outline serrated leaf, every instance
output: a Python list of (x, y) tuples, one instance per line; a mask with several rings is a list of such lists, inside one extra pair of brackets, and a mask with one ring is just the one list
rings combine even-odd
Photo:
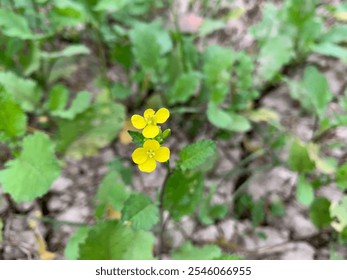
[(26, 129), (27, 122), (27, 118), (20, 106), (15, 103), (13, 97), (9, 94), (0, 88), (0, 132), (3, 132), (6, 136), (11, 138), (21, 136), (25, 133)]
[(347, 227), (347, 196), (344, 196), (339, 204), (332, 204), (330, 207), (330, 215), (331, 217), (337, 219), (331, 223), (332, 226), (336, 231), (341, 232)]
[(297, 185), (296, 196), (298, 201), (304, 205), (308, 206), (309, 205), (311, 204), (314, 199), (314, 194), (312, 185), (302, 176), (301, 175), (298, 179)]
[(309, 215), (311, 220), (315, 226), (319, 228), (323, 228), (329, 226), (331, 222), (331, 219), (329, 209), (331, 204), (329, 200), (327, 198), (323, 197), (316, 197), (310, 207), (310, 210)]
[(214, 245), (206, 245), (201, 247), (193, 246), (190, 242), (186, 241), (178, 250), (175, 250), (172, 254), (172, 258), (175, 260), (212, 260), (221, 257), (222, 253), (220, 248), (218, 246)]
[(199, 87), (200, 75), (198, 72), (190, 72), (188, 73), (184, 73), (180, 76), (178, 78), (175, 82), (175, 83), (172, 89), (167, 96), (167, 97), (169, 104), (183, 103), (187, 101), (192, 97)]
[(87, 227), (80, 227), (72, 234), (68, 241), (64, 250), (64, 255), (66, 259), (71, 260), (77, 260), (79, 257), (79, 247), (86, 239), (88, 235), (90, 229)]
[(261, 78), (267, 81), (273, 79), (278, 72), (280, 72), (281, 68), (285, 65), (292, 59), (293, 55), (293, 42), (290, 37), (279, 35), (279, 36), (268, 39), (264, 45), (261, 49), (259, 56), (259, 74)]
[(141, 229), (146, 230), (150, 230), (159, 220), (159, 211), (158, 207), (154, 204), (150, 198), (143, 194), (140, 193), (131, 195), (125, 203), (125, 205), (122, 211), (122, 221), (128, 221), (131, 223), (131, 227), (136, 230)]
[(129, 195), (126, 189), (122, 180), (121, 176), (118, 171), (112, 170), (107, 173), (103, 179), (100, 185), (96, 195), (96, 217), (100, 219), (102, 218), (106, 211), (108, 206), (110, 206), (117, 211), (121, 211), (123, 207), (126, 200), (128, 199)]
[(338, 187), (344, 190), (346, 190), (347, 188), (347, 163), (346, 163), (342, 165), (337, 169), (336, 176), (336, 183)]
[(132, 141), (139, 147), (143, 147), (144, 141), (145, 143), (145, 138), (142, 134), (142, 133), (135, 131), (128, 130), (128, 132), (132, 138)]
[(204, 139), (192, 144), (186, 146), (180, 151), (179, 156), (180, 156), (179, 167), (183, 170), (194, 169), (202, 165), (210, 158), (216, 153), (216, 145), (214, 141), (206, 139)]
[(306, 172), (310, 171), (314, 168), (315, 164), (314, 163), (309, 156), (309, 153), (306, 145), (304, 145), (304, 144), (297, 139), (293, 141), (289, 152), (289, 156), (288, 163), (291, 169), (298, 172), (302, 174)]
[(152, 251), (153, 251), (154, 238), (152, 234), (141, 230), (135, 231), (131, 229), (131, 228), (116, 221), (108, 222), (101, 223), (95, 226), (90, 230), (86, 239), (79, 247), (80, 254), (79, 259), (84, 260), (149, 260), (153, 259)]
[(203, 191), (204, 186), (203, 177), (201, 173), (189, 174), (184, 173), (180, 170), (176, 170), (175, 172), (170, 175), (166, 183), (164, 197), (164, 208), (169, 211), (173, 219), (178, 220), (182, 217), (190, 214), (194, 211), (201, 199)]
[(52, 52), (41, 52), (41, 57), (45, 59), (56, 59), (66, 57), (70, 57), (78, 55), (85, 55), (90, 54), (90, 51), (86, 46), (82, 45), (69, 45), (69, 46), (60, 51)]
[(74, 158), (81, 158), (85, 156), (91, 156), (96, 154), (99, 149), (104, 147), (110, 143), (117, 135), (117, 133), (121, 130), (125, 117), (125, 110), (124, 106), (116, 103), (109, 103), (107, 104), (95, 104), (87, 110), (81, 114), (77, 115), (75, 119), (71, 120), (66, 120), (62, 119), (57, 121), (58, 127), (58, 150)]
[(55, 157), (53, 144), (46, 135), (40, 132), (36, 132), (35, 134), (25, 137), (22, 144), (22, 151), (20, 155), (17, 159), (9, 161), (5, 165), (6, 169), (0, 172), (0, 181), (3, 186), (3, 190), (11, 195), (16, 202), (31, 201), (47, 193), (53, 182), (60, 174), (60, 169), (59, 162)]
[(15, 74), (11, 72), (2, 72), (0, 75), (0, 84), (4, 87), (7, 92), (12, 94), (14, 98), (24, 111), (28, 111), (31, 112), (35, 110), (41, 98), (42, 93), (37, 89), (37, 85), (35, 81), (28, 79), (23, 79), (19, 77)]

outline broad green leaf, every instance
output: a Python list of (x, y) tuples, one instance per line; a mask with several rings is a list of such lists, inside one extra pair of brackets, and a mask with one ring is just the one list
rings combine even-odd
[(202, 173), (189, 174), (185, 173), (179, 170), (177, 170), (170, 175), (166, 183), (164, 195), (164, 208), (170, 212), (170, 214), (174, 220), (178, 220), (183, 216), (191, 214), (196, 208), (198, 204), (201, 200), (202, 195), (204, 186)]
[(346, 163), (339, 167), (336, 173), (336, 183), (338, 187), (344, 190), (346, 190), (347, 188), (347, 163)]
[(191, 72), (187, 73), (184, 73), (180, 76), (179, 76), (174, 85), (171, 91), (168, 93), (167, 97), (169, 104), (183, 103), (189, 100), (196, 92), (199, 86), (200, 76), (201, 75), (197, 72)]
[(305, 97), (310, 99), (316, 113), (319, 117), (323, 117), (323, 113), (324, 114), (327, 107), (328, 103), (332, 100), (333, 96), (329, 88), (328, 82), (325, 76), (321, 73), (316, 68), (312, 66), (308, 66), (305, 70), (304, 75), (304, 85), (307, 91), (307, 96)]
[(306, 172), (310, 171), (314, 168), (315, 164), (314, 163), (309, 156), (309, 152), (308, 151), (307, 146), (297, 139), (292, 142), (291, 147), (289, 152), (289, 156), (288, 163), (291, 169), (298, 172), (302, 174)]
[(315, 226), (319, 228), (323, 228), (329, 226), (331, 222), (330, 211), (329, 209), (331, 204), (329, 200), (327, 198), (323, 197), (316, 197), (310, 207), (310, 210), (309, 215), (311, 220)]
[(214, 125), (219, 128), (224, 129), (231, 131), (238, 132), (244, 132), (248, 131), (251, 127), (250, 122), (244, 116), (232, 112), (228, 112), (221, 109), (215, 104), (211, 102), (210, 101), (208, 105), (207, 116), (209, 121)]
[(78, 55), (83, 55), (90, 54), (90, 51), (86, 46), (82, 45), (69, 45), (69, 46), (60, 51), (52, 52), (41, 52), (41, 56), (45, 59), (56, 59), (64, 57), (70, 57)]
[(75, 26), (80, 25), (86, 22), (91, 16), (90, 12), (87, 9), (83, 3), (79, 3), (79, 1), (67, 0), (54, 0), (53, 7), (49, 16), (53, 26), (59, 29), (66, 27)]
[(12, 94), (15, 100), (21, 107), (25, 111), (31, 112), (35, 110), (37, 105), (38, 105), (41, 98), (42, 93), (38, 90), (36, 82), (32, 80), (28, 79), (23, 79), (19, 77), (15, 74), (11, 72), (2, 72), (0, 75), (0, 85), (2, 85), (7, 92)]
[(36, 36), (32, 33), (30, 29), (27, 21), (26, 18), (9, 10), (0, 8), (0, 24), (1, 32), (5, 34), (6, 36), (13, 37), (25, 40), (30, 39), (34, 39), (38, 36)]
[(116, 1), (112, 0), (99, 0), (101, 1), (97, 1), (97, 4), (94, 9), (95, 11), (99, 11), (116, 12), (123, 9), (129, 2), (129, 0), (120, 0)]
[(322, 43), (313, 47), (313, 51), (323, 55), (335, 57), (342, 60), (345, 63), (347, 63), (347, 48), (343, 47), (333, 43)]
[(335, 25), (327, 31), (327, 33), (322, 36), (320, 40), (320, 42), (327, 43), (339, 43), (346, 42), (347, 40), (346, 36), (347, 32), (347, 25)]
[(87, 237), (90, 229), (87, 227), (79, 227), (72, 235), (68, 241), (64, 250), (64, 255), (66, 259), (71, 260), (77, 260), (79, 257), (79, 245), (83, 243)]
[(67, 104), (69, 96), (69, 92), (67, 88), (62, 84), (57, 84), (51, 89), (48, 102), (48, 107), (50, 111), (50, 112), (54, 113), (55, 111), (59, 112), (64, 110)]
[(125, 115), (125, 111), (124, 106), (116, 103), (109, 103), (107, 104), (96, 104), (81, 114), (77, 115), (75, 119), (71, 120), (58, 120), (58, 150), (65, 153), (65, 154), (74, 158), (81, 158), (85, 156), (91, 156), (96, 154), (99, 149), (104, 147), (110, 143), (117, 135), (117, 134), (123, 126)]
[(172, 254), (172, 258), (175, 260), (212, 260), (221, 257), (222, 253), (220, 248), (218, 246), (214, 245), (206, 245), (201, 247), (193, 246), (190, 242), (186, 241), (178, 250), (175, 250)]
[(118, 171), (112, 170), (107, 173), (101, 182), (96, 195), (96, 217), (101, 219), (105, 213), (105, 212), (110, 205), (115, 211), (121, 211), (123, 207), (126, 200), (128, 199), (129, 195), (122, 180), (122, 178)]
[(330, 216), (336, 220), (331, 223), (332, 226), (336, 231), (341, 232), (347, 227), (347, 196), (344, 196), (339, 204), (332, 204), (330, 208)]
[(122, 224), (116, 221), (100, 223), (90, 230), (86, 239), (79, 247), (80, 251), (79, 259), (84, 260), (149, 260), (153, 259), (153, 254), (152, 254), (154, 242), (154, 238), (152, 234), (141, 230), (135, 231), (128, 226)]
[(206, 82), (209, 87), (212, 87), (220, 82), (225, 83), (231, 79), (231, 73), (230, 73), (232, 65), (234, 61), (233, 52), (229, 49), (221, 47), (216, 45), (212, 45), (205, 51), (204, 56), (204, 63), (203, 68)]
[(279, 35), (279, 36), (271, 38), (262, 46), (259, 56), (259, 74), (261, 78), (267, 81), (273, 79), (277, 73), (279, 73), (282, 67), (288, 63), (292, 58), (294, 53), (293, 52), (293, 42), (291, 38), (283, 35)]
[(304, 205), (308, 206), (309, 205), (311, 204), (314, 199), (314, 194), (312, 185), (308, 182), (304, 176), (300, 176), (298, 179), (297, 185), (296, 196), (298, 201)]
[(152, 201), (149, 197), (141, 193), (133, 194), (127, 199), (128, 200), (124, 203), (124, 207), (122, 211), (122, 220), (131, 222), (131, 227), (136, 230), (141, 229), (146, 230), (150, 230), (159, 220), (159, 209)]
[(46, 135), (40, 132), (36, 132), (35, 134), (25, 137), (23, 141), (21, 154), (18, 158), (7, 162), (3, 171), (0, 171), (0, 181), (3, 186), (3, 190), (11, 195), (16, 202), (31, 201), (47, 193), (53, 182), (60, 174), (60, 168), (59, 163), (54, 154), (54, 146), (53, 144)]
[(76, 97), (73, 101), (70, 107), (66, 110), (56, 111), (52, 113), (55, 116), (61, 117), (62, 118), (71, 120), (75, 118), (78, 114), (82, 113), (88, 109), (90, 107), (92, 99), (92, 95), (91, 93), (86, 91), (83, 91), (78, 93)]
[(128, 130), (128, 132), (132, 138), (132, 141), (139, 147), (143, 147), (144, 141), (145, 143), (145, 138), (142, 133), (136, 131), (132, 131)]
[(114, 83), (111, 90), (112, 91), (112, 95), (117, 99), (120, 100), (124, 100), (130, 96), (131, 94), (131, 90), (130, 88), (125, 86), (121, 83)]
[(182, 170), (193, 169), (194, 169), (202, 165), (213, 156), (216, 152), (216, 146), (215, 142), (211, 140), (205, 139), (206, 140), (201, 140), (197, 142), (186, 146), (180, 151), (179, 155), (180, 157), (179, 166)]
[(15, 103), (13, 97), (9, 94), (0, 88), (0, 132), (2, 132), (9, 138), (21, 136), (25, 133), (26, 129), (27, 122), (27, 118), (20, 106)]

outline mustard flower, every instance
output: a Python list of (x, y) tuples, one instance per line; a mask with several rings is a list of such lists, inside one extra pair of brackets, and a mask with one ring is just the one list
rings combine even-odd
[(165, 123), (168, 118), (169, 118), (170, 114), (169, 110), (165, 108), (161, 108), (156, 113), (153, 109), (149, 109), (145, 110), (144, 115), (143, 117), (137, 114), (133, 115), (131, 119), (131, 121), (134, 127), (138, 129), (143, 129), (142, 133), (145, 138), (154, 138), (159, 134), (160, 130), (160, 128), (156, 125), (159, 124)]
[(154, 140), (146, 140), (142, 148), (138, 148), (132, 153), (132, 157), (133, 161), (137, 164), (140, 171), (149, 173), (155, 170), (156, 166), (156, 161), (160, 162), (164, 162), (168, 161), (170, 156), (170, 152), (169, 148), (165, 147), (161, 147), (158, 141)]

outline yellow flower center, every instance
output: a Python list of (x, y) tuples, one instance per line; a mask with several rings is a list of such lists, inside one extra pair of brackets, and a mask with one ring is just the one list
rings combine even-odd
[(153, 116), (149, 116), (145, 118), (146, 123), (149, 125), (156, 125), (156, 121), (155, 123), (154, 118)]
[(147, 149), (147, 154), (149, 158), (153, 158), (155, 156), (155, 152), (151, 149), (149, 149), (148, 151)]

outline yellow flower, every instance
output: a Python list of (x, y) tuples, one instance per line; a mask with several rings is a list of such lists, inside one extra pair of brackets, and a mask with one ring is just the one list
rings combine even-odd
[(148, 140), (144, 143), (143, 148), (137, 148), (132, 154), (132, 158), (135, 163), (138, 164), (138, 168), (143, 172), (147, 172), (149, 173), (155, 170), (156, 166), (156, 161), (161, 162), (165, 162), (169, 160), (170, 154), (170, 150), (166, 147), (161, 147), (158, 141), (154, 140)]
[(159, 128), (156, 124), (161, 124), (165, 122), (169, 118), (170, 114), (169, 110), (165, 108), (161, 108), (156, 112), (152, 109), (148, 109), (144, 112), (144, 116), (143, 117), (137, 114), (133, 115), (131, 119), (131, 121), (134, 127), (138, 129), (143, 129), (142, 133), (145, 138), (152, 138), (156, 137), (159, 133)]

